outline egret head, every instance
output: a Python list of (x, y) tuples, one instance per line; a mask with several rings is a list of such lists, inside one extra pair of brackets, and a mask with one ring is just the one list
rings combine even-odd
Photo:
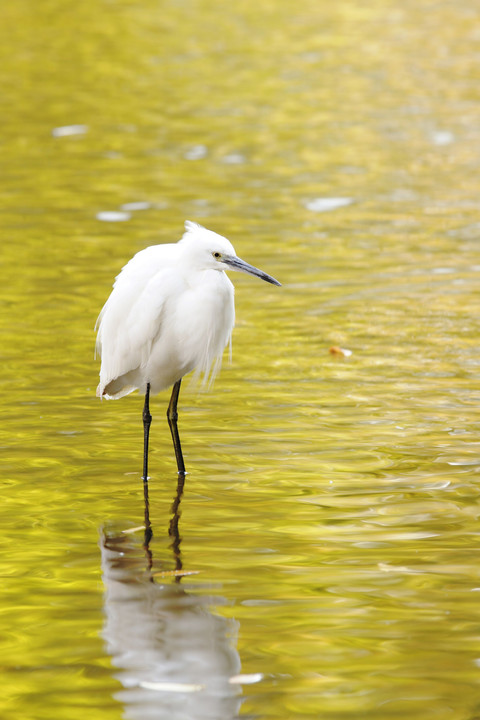
[(197, 262), (201, 262), (204, 269), (210, 269), (225, 270), (230, 269), (252, 275), (277, 286), (281, 285), (276, 279), (259, 269), (240, 259), (236, 254), (232, 245), (226, 238), (195, 223), (186, 220), (185, 225), (186, 231), (181, 242), (191, 243), (191, 250)]

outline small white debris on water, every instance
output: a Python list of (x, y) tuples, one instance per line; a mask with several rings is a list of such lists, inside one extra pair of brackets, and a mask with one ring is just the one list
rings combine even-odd
[(204, 145), (194, 145), (188, 150), (184, 153), (184, 158), (188, 160), (196, 160), (204, 158), (208, 153), (208, 148)]
[(320, 197), (305, 202), (304, 204), (307, 209), (314, 212), (326, 212), (350, 205), (354, 202), (353, 198), (345, 197)]
[(439, 146), (443, 146), (451, 144), (455, 141), (455, 137), (453, 133), (449, 131), (437, 131), (432, 134), (432, 140), (435, 145)]
[(225, 164), (243, 164), (247, 161), (246, 160), (245, 156), (239, 153), (232, 153), (227, 155), (222, 158), (222, 162)]
[(88, 126), (81, 124), (73, 124), (75, 125), (60, 126), (52, 129), (52, 137), (63, 137), (86, 134), (88, 131)]
[(137, 211), (146, 210), (151, 207), (151, 203), (147, 201), (139, 201), (135, 202), (123, 203), (120, 207), (121, 210), (127, 212), (133, 212)]
[(97, 213), (96, 218), (103, 222), (120, 222), (127, 221), (131, 218), (131, 214), (129, 212), (117, 211), (102, 211)]

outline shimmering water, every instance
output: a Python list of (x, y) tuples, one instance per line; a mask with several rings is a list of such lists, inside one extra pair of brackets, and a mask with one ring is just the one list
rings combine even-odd
[[(328, 3), (310, 0), (223, 4), (200, 0), (85, 1), (77, 3), (17, 1), (0, 9), (1, 147), (1, 457), (2, 461), (0, 651), (3, 680), (0, 707), (1, 719), (165, 718), (184, 720), (251, 718), (401, 718), (474, 720), (480, 717), (479, 504), (479, 168), (480, 35), (476, 8), (438, 0)], [(93, 359), (94, 323), (116, 273), (131, 255), (147, 245), (179, 239), (186, 217), (228, 236), (241, 257), (279, 278), (281, 289), (235, 274), (238, 319), (232, 356), (209, 394), (182, 387), (180, 425), (188, 476), (179, 489), (165, 414), (168, 392), (154, 399), (148, 516), (141, 481), (141, 398), (136, 395), (109, 404), (95, 399), (98, 365)]]

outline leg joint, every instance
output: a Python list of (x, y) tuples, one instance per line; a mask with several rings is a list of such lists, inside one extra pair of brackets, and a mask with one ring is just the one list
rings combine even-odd
[(178, 419), (178, 414), (177, 410), (173, 410), (170, 406), (167, 410), (167, 418), (169, 422), (177, 423)]

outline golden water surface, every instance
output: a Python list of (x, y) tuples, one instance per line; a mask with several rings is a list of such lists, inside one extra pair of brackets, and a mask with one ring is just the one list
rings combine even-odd
[[(118, 720), (122, 718), (193, 720), (340, 718), (476, 720), (480, 717), (479, 437), (480, 29), (478, 6), (453, 0), (273, 0), (221, 3), (210, 0), (41, 0), (15, 0), (0, 8), (0, 226), (1, 479), (0, 710), (1, 720)], [(186, 217), (228, 236), (240, 256), (281, 280), (281, 289), (235, 273), (237, 316), (232, 355), (209, 394), (184, 384), (180, 398), (180, 427), (188, 475), (180, 488), (165, 415), (168, 392), (153, 399), (148, 517), (141, 483), (142, 399), (137, 394), (109, 404), (95, 399), (98, 365), (93, 356), (95, 319), (121, 266), (143, 246), (178, 240)]]

